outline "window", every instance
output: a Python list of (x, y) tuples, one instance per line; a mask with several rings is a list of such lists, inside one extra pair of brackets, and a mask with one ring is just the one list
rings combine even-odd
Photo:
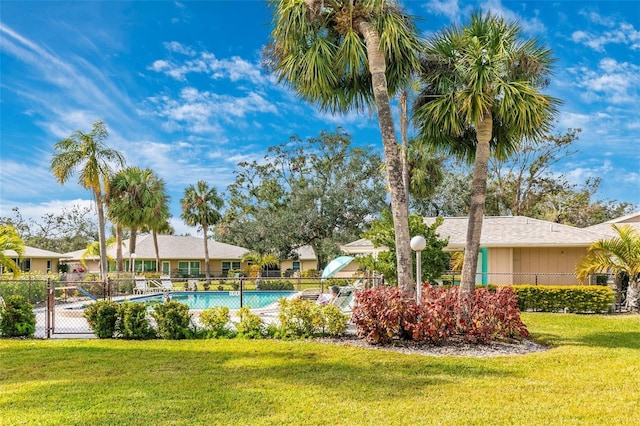
[(168, 261), (163, 261), (162, 264), (162, 274), (165, 275), (169, 275), (170, 273), (170, 262)]
[[(156, 272), (156, 260), (137, 260), (137, 258), (134, 262), (134, 270), (136, 273), (147, 272)], [(130, 265), (129, 261), (125, 261), (125, 269), (130, 272)]]
[(178, 261), (178, 272), (179, 276), (196, 276), (200, 274), (200, 261)]
[(51, 272), (52, 266), (52, 262), (51, 260), (47, 260), (46, 265), (47, 263), (47, 272)]
[(241, 266), (241, 262), (239, 261), (222, 261), (222, 276), (224, 277), (228, 276), (228, 272), (231, 270), (240, 270)]
[(292, 270), (294, 271), (298, 271), (298, 273), (301, 269), (301, 266), (300, 261), (293, 261), (292, 264)]

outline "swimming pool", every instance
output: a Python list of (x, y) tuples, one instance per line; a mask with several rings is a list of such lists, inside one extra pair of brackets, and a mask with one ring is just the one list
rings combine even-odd
[[(230, 309), (240, 309), (240, 292), (216, 291), (203, 291), (195, 292), (183, 291), (169, 293), (171, 300), (188, 305), (190, 310), (200, 310), (215, 307), (227, 306)], [(263, 308), (276, 303), (281, 299), (291, 296), (298, 292), (293, 291), (244, 291), (242, 294), (242, 305), (251, 307), (253, 309)], [(164, 293), (154, 294), (134, 297), (129, 300), (135, 302), (163, 302), (164, 298)]]

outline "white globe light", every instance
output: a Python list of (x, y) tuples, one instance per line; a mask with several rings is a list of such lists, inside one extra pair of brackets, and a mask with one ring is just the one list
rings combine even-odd
[(412, 250), (417, 251), (423, 251), (426, 247), (426, 241), (424, 237), (420, 235), (417, 235), (412, 238), (410, 242), (410, 246)]

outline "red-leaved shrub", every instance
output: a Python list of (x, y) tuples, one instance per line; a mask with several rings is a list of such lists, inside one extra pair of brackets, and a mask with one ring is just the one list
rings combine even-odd
[(353, 310), (352, 320), (355, 325), (359, 338), (365, 338), (369, 343), (382, 344), (390, 343), (394, 338), (410, 337), (417, 323), (420, 311), (415, 301), (399, 288), (395, 287), (378, 287), (356, 292), (356, 305)]
[(496, 339), (529, 337), (529, 332), (521, 320), (515, 292), (510, 287), (500, 288), (495, 292), (490, 292), (485, 288), (477, 289), (471, 298), (460, 301), (457, 288), (432, 287), (428, 283), (424, 287), (420, 306), (402, 290), (398, 288), (380, 287), (356, 293), (356, 303), (352, 318), (359, 336), (364, 338), (371, 343), (388, 343), (397, 338), (410, 338), (440, 345), (455, 336), (462, 336), (467, 342), (480, 343), (487, 343)]

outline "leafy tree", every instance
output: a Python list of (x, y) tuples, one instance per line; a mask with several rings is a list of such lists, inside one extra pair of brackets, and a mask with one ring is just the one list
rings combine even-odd
[(235, 182), (228, 187), (229, 206), (218, 233), (219, 240), (246, 247), (261, 254), (273, 254), (281, 258), (291, 257), (295, 248), (307, 245), (312, 245), (318, 260), (318, 271), (323, 268), (328, 259), (339, 253), (339, 245), (357, 238), (366, 227), (369, 220), (386, 206), (386, 194), (384, 184), (379, 170), (381, 162), (380, 156), (371, 150), (351, 147), (351, 137), (340, 128), (331, 133), (324, 131), (316, 138), (302, 140), (295, 136), (286, 144), (270, 147), (264, 162), (239, 163)]
[(443, 166), (442, 173), (442, 178), (431, 196), (427, 198), (421, 198), (413, 197), (411, 201), (412, 212), (421, 216), (427, 216), (432, 217), (441, 216), (446, 217), (467, 216), (469, 211), (472, 175), (469, 169), (458, 164), (449, 164)]
[(598, 240), (589, 247), (588, 253), (576, 266), (576, 275), (582, 282), (591, 274), (602, 273), (626, 274), (630, 280), (627, 290), (627, 300), (632, 308), (638, 308), (637, 303), (638, 293), (640, 286), (640, 235), (636, 229), (629, 225), (618, 226), (612, 223), (612, 228), (617, 232), (618, 236), (608, 239)]
[(319, 105), (322, 109), (332, 111), (362, 110), (365, 106), (375, 106), (382, 138), (396, 239), (398, 279), (409, 293), (415, 291), (411, 276), (411, 256), (408, 227), (408, 203), (403, 176), (402, 160), (396, 137), (389, 97), (407, 84), (412, 70), (416, 69), (421, 45), (417, 29), (408, 15), (402, 12), (396, 1), (350, 0), (325, 1), (321, 0), (269, 0), (273, 10), (273, 27), (269, 44), (266, 50), (265, 59), (280, 81), (284, 81), (305, 100)]
[(182, 209), (181, 216), (187, 225), (192, 226), (199, 226), (203, 233), (204, 239), (205, 270), (207, 282), (209, 282), (211, 276), (208, 247), (208, 234), (210, 227), (216, 225), (221, 219), (221, 215), (219, 211), (222, 207), (224, 203), (218, 194), (216, 188), (210, 187), (206, 181), (198, 181), (196, 186), (191, 185), (185, 189), (184, 197), (180, 200)]
[(96, 121), (93, 125), (92, 131), (88, 133), (78, 130), (69, 137), (62, 140), (54, 145), (54, 154), (50, 166), (52, 172), (58, 182), (64, 185), (74, 173), (78, 171), (78, 182), (84, 188), (92, 191), (96, 205), (96, 209), (98, 217), (98, 232), (100, 247), (100, 271), (101, 277), (105, 276), (107, 269), (105, 225), (104, 207), (105, 199), (105, 194), (109, 189), (109, 180), (113, 170), (112, 163), (121, 168), (124, 164), (124, 158), (121, 153), (106, 146), (104, 142), (108, 137), (106, 126), (103, 121)]
[(18, 258), (19, 259), (23, 257), (25, 248), (23, 240), (20, 237), (17, 231), (14, 227), (7, 225), (0, 225), (0, 265), (5, 269), (12, 270), (14, 278), (19, 277), (21, 271), (19, 265), (14, 261), (14, 256), (7, 252), (11, 251), (15, 252)]
[(488, 162), (492, 148), (495, 155), (503, 158), (517, 149), (520, 140), (540, 138), (550, 128), (558, 101), (540, 92), (546, 84), (552, 61), (550, 51), (542, 47), (534, 40), (520, 40), (520, 26), (515, 22), (507, 23), (501, 18), (488, 14), (473, 13), (469, 24), (464, 27), (453, 26), (428, 40), (421, 77), (424, 87), (414, 107), (414, 118), (418, 124), (420, 137), (435, 147), (474, 161), (468, 231), (460, 294), (469, 299), (475, 288), (475, 277), (485, 204)]
[[(129, 248), (130, 253), (135, 253), (138, 230), (145, 226), (153, 227), (169, 216), (168, 203), (168, 197), (166, 193), (164, 181), (158, 177), (149, 169), (143, 169), (136, 167), (129, 167), (117, 173), (112, 178), (108, 195), (108, 213), (111, 220), (120, 226), (129, 228), (131, 232)], [(133, 263), (130, 269), (133, 273)]]
[(519, 150), (505, 160), (494, 158), (490, 160), (486, 208), (486, 213), (490, 215), (521, 215), (581, 227), (597, 224), (632, 212), (634, 206), (628, 203), (593, 199), (601, 182), (600, 178), (588, 179), (582, 184), (571, 183), (565, 175), (554, 170), (554, 166), (578, 152), (573, 146), (581, 129), (570, 129), (564, 134), (546, 135), (536, 142), (524, 141)]
[(85, 248), (87, 244), (93, 241), (98, 241), (98, 228), (90, 208), (75, 205), (70, 208), (65, 208), (59, 213), (46, 213), (39, 219), (31, 218), (27, 219), (23, 218), (18, 207), (12, 209), (13, 217), (0, 217), (0, 224), (10, 225), (15, 227), (26, 245), (60, 253), (64, 253)]
[[(359, 259), (360, 265), (364, 268), (382, 273), (387, 281), (397, 284), (395, 280), (396, 274), (395, 267), (396, 263), (395, 254), (395, 242), (393, 225), (391, 216), (386, 209), (382, 213), (380, 218), (372, 223), (370, 230), (364, 233), (363, 237), (368, 239), (377, 247), (387, 247), (388, 251), (379, 252), (376, 257), (369, 255)], [(439, 218), (430, 226), (426, 225), (421, 217), (416, 215), (409, 215), (409, 222), (411, 236), (420, 235), (424, 236), (427, 243), (426, 247), (421, 256), (423, 280), (433, 282), (438, 279), (447, 269), (449, 257), (443, 250), (449, 241), (440, 239), (437, 233), (437, 227), (442, 224), (443, 219)]]

